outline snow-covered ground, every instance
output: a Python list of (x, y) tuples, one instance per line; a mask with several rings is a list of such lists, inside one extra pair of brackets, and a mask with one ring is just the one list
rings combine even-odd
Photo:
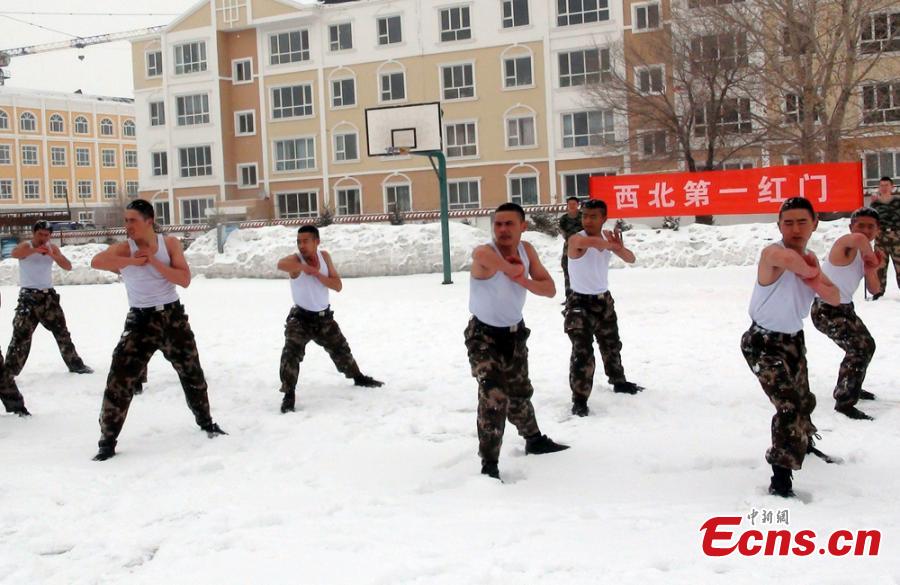
[[(900, 442), (896, 356), (900, 354), (900, 296), (894, 287), (882, 301), (857, 304), (879, 345), (866, 385), (882, 399), (863, 407), (877, 418), (874, 422), (854, 422), (835, 414), (830, 396), (841, 353), (829, 340), (807, 325), (811, 384), (820, 401), (814, 419), (824, 437), (819, 446), (848, 460), (841, 466), (810, 459), (794, 479), (802, 499), (787, 502), (765, 494), (770, 471), (763, 460), (772, 409), (737, 349), (755, 273), (747, 266), (710, 269), (627, 269), (612, 273), (628, 376), (649, 389), (638, 396), (615, 395), (598, 374), (588, 419), (572, 418), (567, 383), (569, 343), (562, 331), (559, 299), (530, 298), (526, 310), (537, 415), (543, 431), (573, 448), (555, 455), (524, 457), (523, 443), (509, 427), (500, 463), (505, 485), (480, 476), (475, 431), (476, 388), (468, 368), (462, 336), (467, 317), (467, 274), (455, 273), (453, 286), (441, 286), (438, 274), (347, 279), (343, 293), (333, 296), (336, 315), (364, 371), (388, 383), (381, 389), (359, 389), (335, 372), (323, 350), (311, 345), (301, 371), (297, 414), (279, 414), (278, 371), (283, 322), (290, 304), (287, 281), (198, 279), (183, 293), (208, 378), (214, 418), (231, 434), (211, 441), (194, 426), (172, 368), (158, 355), (151, 361), (149, 390), (134, 401), (115, 459), (92, 463), (98, 432), (96, 421), (111, 353), (121, 331), (127, 305), (122, 285), (62, 286), (60, 290), (75, 343), (96, 375), (67, 374), (50, 335), (40, 328), (20, 382), (33, 418), (0, 417), (0, 583), (12, 584), (389, 584), (604, 583), (629, 584), (896, 583), (900, 577), (900, 474), (896, 471)], [(699, 527), (712, 516), (747, 516), (753, 509), (790, 510), (790, 531), (881, 530), (883, 539), (878, 557), (705, 557)], [(1, 286), (0, 339), (8, 340), (16, 288)], [(545, 259), (558, 279), (557, 256)]]
[[(353, 277), (422, 274), (442, 272), (440, 223), (394, 226), (379, 224), (333, 225), (321, 230), (323, 245), (331, 254), (344, 276)], [(744, 266), (756, 263), (761, 247), (780, 237), (775, 223), (726, 226), (689, 225), (678, 231), (640, 228), (625, 233), (626, 243), (638, 256), (638, 266), (651, 268)], [(229, 235), (223, 254), (218, 253), (215, 229), (202, 235), (187, 250), (186, 255), (194, 274), (217, 278), (280, 278), (275, 266), (277, 259), (296, 251), (296, 228), (280, 226), (239, 230)], [(93, 270), (89, 266), (91, 257), (106, 246), (99, 243), (64, 247), (64, 252), (74, 264), (71, 273), (54, 268), (55, 283), (64, 284), (94, 284), (115, 282), (116, 276), (111, 273)], [(454, 271), (469, 269), (472, 248), (491, 239), (487, 231), (457, 222), (451, 222), (451, 264)], [(847, 230), (847, 220), (821, 223), (809, 247), (822, 257), (827, 246)], [(562, 246), (562, 239), (535, 232), (526, 232), (525, 236), (548, 262), (555, 265)], [(16, 284), (18, 277), (17, 261), (8, 259), (0, 263), (0, 284)], [(617, 258), (612, 267), (624, 267)]]

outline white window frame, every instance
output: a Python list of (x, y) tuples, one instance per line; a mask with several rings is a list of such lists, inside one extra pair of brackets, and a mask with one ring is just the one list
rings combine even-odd
[[(462, 120), (443, 121), (445, 146), (446, 156), (448, 159), (459, 160), (476, 159), (480, 157), (478, 120), (474, 119)], [(473, 143), (467, 142), (462, 145), (458, 144), (450, 145), (450, 126), (456, 127), (460, 125), (464, 125), (468, 126), (470, 124), (474, 126), (474, 138), (475, 154), (462, 154), (454, 156), (450, 154), (450, 148), (465, 148)], [(468, 138), (468, 129), (466, 129), (466, 138)], [(454, 128), (454, 136), (456, 133), (456, 128)]]
[[(666, 85), (666, 80), (665, 65), (661, 64), (650, 65), (635, 67), (634, 71), (635, 87), (641, 95), (661, 95), (665, 93)], [(660, 79), (661, 87), (658, 92), (653, 89), (653, 71), (660, 71)], [(648, 88), (646, 92), (641, 86), (641, 75), (645, 72), (647, 73)]]
[[(118, 196), (118, 182), (111, 180), (104, 180), (102, 183), (102, 198), (105, 200), (112, 199), (116, 199)], [(112, 187), (111, 194), (109, 187)]]
[(6, 166), (7, 165), (12, 165), (12, 144), (0, 144), (0, 152), (4, 153), (4, 155), (0, 157), (0, 165)]
[[(90, 148), (84, 147), (75, 147), (75, 167), (87, 167), (91, 166), (91, 152)], [(87, 155), (85, 156), (80, 156), (78, 155)]]
[[(510, 56), (503, 56), (501, 59), (501, 69), (502, 89), (505, 91), (514, 91), (535, 88), (534, 61), (534, 56), (530, 51), (526, 53), (517, 53)], [(510, 79), (517, 80), (519, 72), (517, 62), (523, 59), (527, 59), (529, 63), (531, 82), (527, 84), (518, 85), (520, 84), (508, 85)], [(507, 73), (507, 62), (513, 62), (513, 67), (516, 74), (511, 78)]]
[[(337, 131), (333, 133), (333, 138), (332, 143), (334, 155), (333, 160), (334, 164), (345, 164), (359, 162), (360, 158), (360, 146), (359, 133), (355, 129), (353, 130)], [(343, 151), (338, 146), (339, 139), (347, 136), (354, 136), (355, 142), (356, 156), (353, 158), (346, 158), (346, 140), (344, 140), (344, 145), (343, 152), (345, 158), (339, 158), (339, 153)]]
[[(278, 219), (294, 219), (315, 218), (319, 217), (318, 194), (318, 190), (310, 190), (306, 191), (302, 190), (296, 191), (280, 191), (275, 193), (276, 210)], [(297, 207), (298, 211), (295, 213), (291, 213), (282, 208), (282, 197), (287, 203), (287, 197), (292, 195), (297, 197)], [(315, 205), (315, 209), (307, 212), (300, 211), (300, 196), (307, 196), (307, 206), (312, 207), (308, 204), (312, 201)]]
[[(342, 76), (340, 77), (336, 77), (329, 80), (331, 92), (330, 101), (332, 110), (353, 108), (357, 107), (358, 103), (357, 99), (358, 97), (356, 78), (351, 76)], [(344, 104), (343, 83), (348, 81), (352, 82), (353, 88), (353, 104)], [(338, 84), (341, 89), (339, 95), (335, 91), (335, 85)], [(340, 105), (336, 105), (335, 102), (338, 97), (342, 100)]]
[[(135, 181), (127, 180), (125, 183), (125, 195), (128, 197), (138, 197), (140, 189), (139, 181)], [(133, 185), (134, 189), (131, 188)]]
[[(232, 59), (232, 84), (235, 85), (251, 84), (254, 80), (253, 63), (252, 58), (246, 58)], [(239, 80), (239, 72), (245, 65), (249, 75), (248, 79)]]
[[(522, 0), (525, 4), (526, 22), (521, 24), (515, 24), (517, 13), (515, 9), (515, 0), (504, 0), (501, 4), (501, 27), (503, 30), (528, 27), (531, 26), (531, 13), (530, 0)], [(505, 13), (507, 5), (509, 5), (510, 15), (507, 17)]]
[[(363, 201), (362, 186), (358, 183), (351, 186), (335, 186), (334, 188), (335, 214), (341, 216), (346, 216), (363, 215)], [(342, 205), (341, 202), (341, 194), (351, 191), (356, 191), (358, 200), (359, 213), (350, 213), (346, 203)]]
[[(662, 29), (662, 7), (660, 1), (653, 1), (637, 3), (631, 5), (631, 19), (632, 24), (631, 29), (633, 34), (638, 34)], [(657, 26), (653, 27), (650, 26), (650, 8), (655, 6), (657, 11)], [(644, 9), (646, 26), (642, 27), (638, 27), (638, 10)]]
[[(237, 137), (256, 136), (257, 132), (257, 127), (255, 115), (255, 110), (242, 110), (234, 112), (234, 135)], [(242, 117), (245, 117), (249, 115), (253, 128), (252, 132), (242, 132), (240, 122)]]
[(162, 225), (171, 225), (171, 207), (169, 201), (167, 199), (161, 200), (153, 201), (154, 213), (156, 222)]
[(62, 200), (68, 200), (68, 180), (59, 180), (57, 179), (52, 181), (51, 192), (51, 198), (55, 200), (57, 199)]
[[(207, 209), (215, 209), (216, 205), (215, 197), (205, 196), (197, 196), (195, 197), (185, 197), (179, 199), (181, 215), (181, 223), (187, 225), (198, 225), (207, 224), (209, 215), (207, 213)], [(198, 207), (199, 217), (194, 218), (192, 214), (190, 221), (186, 218), (185, 209), (185, 203), (190, 204), (194, 202), (200, 202), (205, 200), (206, 204), (202, 211)]]
[[(208, 93), (192, 93), (190, 94), (183, 94), (175, 96), (176, 127), (181, 128), (187, 127), (206, 126), (211, 123), (211, 109), (209, 95)], [(182, 113), (182, 106), (184, 106), (184, 113)], [(187, 111), (189, 106), (190, 112)]]
[[(110, 137), (115, 137), (115, 126), (110, 118), (104, 118), (100, 120), (98, 125), (99, 129), (99, 136)], [(109, 129), (108, 133), (104, 130)]]
[(93, 224), (94, 220), (94, 211), (79, 211), (77, 216), (78, 222), (86, 224)]
[[(179, 146), (177, 149), (178, 178), (183, 179), (202, 179), (215, 176), (215, 167), (213, 159), (213, 152), (212, 145), (208, 144), (198, 144), (196, 145), (189, 145)], [(182, 152), (192, 150), (196, 153), (204, 149), (209, 149), (209, 156), (207, 160), (203, 161), (205, 164), (190, 165), (189, 163), (186, 167), (182, 167)], [(190, 170), (195, 168), (198, 170), (204, 170), (208, 168), (210, 172), (199, 173), (191, 175)], [(188, 169), (188, 174), (184, 174), (185, 169)], [(199, 163), (199, 156), (197, 160)]]
[[(67, 156), (67, 148), (64, 146), (50, 146), (50, 152), (51, 166), (59, 167), (60, 166), (66, 166)], [(61, 154), (61, 159), (58, 155)]]
[[(20, 114), (19, 119), (19, 128), (21, 132), (36, 133), (37, 131), (37, 120), (36, 116), (32, 113), (27, 111)], [(25, 120), (29, 121), (30, 128), (26, 128)]]
[[(270, 67), (277, 67), (290, 66), (294, 64), (306, 62), (311, 60), (311, 53), (308, 28), (294, 28), (270, 32), (266, 38), (266, 51), (268, 58), (268, 63)], [(272, 47), (272, 39), (281, 35), (288, 35), (288, 48), (286, 52), (281, 52), (278, 46), (279, 52), (273, 52)], [(298, 33), (299, 37), (300, 48), (296, 51), (291, 51), (289, 45), (290, 35), (293, 33)], [(294, 54), (298, 57), (294, 59)]]
[[(272, 87), (269, 90), (269, 113), (270, 122), (278, 122), (286, 120), (291, 120), (311, 118), (315, 116), (315, 98), (312, 83), (299, 83), (297, 84), (287, 85)], [(301, 96), (303, 100), (298, 106), (292, 102), (290, 106), (286, 106), (282, 105), (276, 108), (275, 103), (275, 98), (276, 92), (281, 92), (284, 90), (290, 90), (291, 101), (293, 98), (293, 88), (301, 88)], [(300, 108), (305, 112), (308, 108), (308, 113), (302, 113), (296, 116), (293, 112), (296, 108)], [(276, 116), (276, 111), (281, 112), (287, 111), (289, 115), (283, 114)], [(310, 99), (306, 101), (307, 96)]]
[[(48, 129), (50, 133), (56, 134), (60, 134), (65, 132), (65, 123), (63, 118), (59, 113), (55, 113), (50, 116), (49, 120)], [(60, 129), (54, 129), (54, 123), (58, 122)]]
[[(439, 76), (441, 91), (441, 101), (451, 101), (455, 102), (462, 101), (470, 101), (478, 99), (477, 90), (477, 84), (475, 62), (471, 60), (451, 63), (443, 63), (439, 65)], [(463, 85), (449, 87), (446, 85), (445, 70), (449, 69), (454, 82), (457, 81), (455, 77), (456, 68), (461, 68), (460, 72), (463, 77)], [(465, 77), (467, 66), (471, 73), (471, 86), (465, 85)], [(472, 95), (461, 96), (463, 90), (468, 89), (470, 86)], [(457, 97), (448, 97), (447, 92), (448, 90), (452, 92), (456, 91)]]
[[(151, 127), (164, 127), (166, 123), (166, 106), (164, 101), (160, 100), (161, 101), (154, 101), (148, 102), (149, 116), (149, 122)], [(154, 114), (154, 108), (156, 111)]]
[[(573, 196), (585, 199), (590, 197), (589, 192), (583, 195), (578, 195), (577, 190), (578, 184), (575, 178), (576, 193), (570, 194), (566, 189), (566, 179), (569, 177), (576, 177), (580, 175), (588, 175), (588, 177), (593, 175), (604, 176), (615, 176), (619, 170), (613, 168), (594, 168), (590, 169), (582, 169), (560, 172), (559, 177), (560, 191), (564, 199)], [(589, 189), (589, 180), (588, 182), (588, 191)]]
[(5, 110), (0, 109), (0, 130), (10, 130), (9, 121), (9, 116)]
[[(22, 166), (38, 166), (40, 163), (38, 145), (22, 144), (20, 150), (20, 158)], [(25, 155), (27, 151), (29, 154)]]
[[(145, 77), (149, 79), (161, 77), (163, 74), (163, 66), (162, 49), (158, 49), (156, 50), (149, 50), (145, 51)], [(151, 63), (151, 57), (157, 55), (158, 55), (158, 59), (156, 63)]]
[(156, 177), (165, 177), (169, 175), (168, 162), (168, 151), (151, 151), (151, 162), (150, 166), (151, 170), (151, 176)]
[(101, 149), (101, 167), (106, 168), (116, 168), (116, 149)]
[[(536, 114), (532, 112), (525, 114), (510, 114), (504, 117), (504, 122), (505, 150), (514, 150), (533, 149), (538, 147), (538, 130), (536, 122)], [(511, 146), (510, 142), (512, 136), (509, 131), (509, 122), (517, 121), (517, 132), (521, 133), (521, 128), (518, 122), (529, 118), (532, 122), (534, 140), (534, 144), (521, 144), (521, 134), (518, 138), (520, 144)]]
[[(861, 159), (864, 167), (863, 178), (865, 188), (877, 188), (882, 176), (890, 176), (896, 180), (900, 177), (900, 148), (885, 148), (878, 150), (869, 150), (861, 153)], [(874, 163), (876, 167), (873, 172), (870, 172), (870, 163)], [(893, 170), (886, 168), (885, 164), (892, 166)]]
[[(533, 173), (518, 173), (507, 175), (507, 200), (510, 202), (516, 203), (524, 207), (529, 206), (540, 205), (541, 197), (540, 182), (540, 178), (537, 173), (531, 172)], [(525, 203), (523, 199), (517, 202), (513, 200), (513, 181), (518, 180), (520, 182), (525, 179), (533, 179), (535, 183), (537, 200), (533, 203)]]
[[(41, 199), (41, 183), (40, 179), (23, 179), (22, 200), (25, 201), (33, 201)], [(29, 192), (33, 190), (33, 194)]]
[[(378, 85), (377, 89), (379, 98), (379, 103), (383, 104), (402, 103), (407, 101), (408, 97), (406, 78), (406, 73), (405, 69), (395, 70), (397, 69), (393, 69), (387, 72), (381, 71), (378, 74)], [(386, 77), (390, 77), (398, 74), (402, 77), (403, 97), (399, 98), (384, 99), (384, 83), (383, 79)], [(390, 93), (393, 95), (394, 91), (393, 81), (390, 81)]]
[[(76, 187), (76, 196), (78, 200), (91, 199), (93, 196), (93, 180), (77, 180)], [(84, 189), (86, 186), (86, 190)]]
[[(329, 23), (327, 29), (329, 51), (333, 53), (340, 52), (350, 51), (354, 48), (353, 29), (352, 21), (340, 21), (342, 22)], [(349, 27), (349, 46), (341, 46), (341, 27), (345, 27)], [(337, 30), (337, 40), (332, 39), (332, 31)]]
[[(272, 172), (275, 174), (284, 174), (313, 171), (317, 169), (316, 135), (302, 135), (298, 136), (282, 137), (271, 141), (271, 150)], [(312, 144), (310, 149), (309, 147), (306, 158), (285, 159), (285, 161), (306, 161), (311, 159), (312, 163), (309, 167), (299, 168), (300, 167), (278, 169), (279, 161), (277, 157), (278, 143), (287, 142), (293, 142), (298, 140), (309, 141), (308, 144)]]
[[(256, 162), (252, 163), (242, 163), (237, 165), (237, 177), (238, 189), (241, 190), (253, 189), (258, 188), (259, 184), (258, 164)], [(251, 184), (244, 183), (243, 169), (254, 168), (254, 175), (255, 183)]]
[[(884, 125), (891, 126), (900, 123), (900, 79), (896, 79), (889, 81), (882, 81), (868, 82), (861, 85), (860, 102), (861, 123), (866, 126), (875, 125), (873, 126)], [(887, 108), (880, 108), (878, 101), (878, 92), (881, 86), (887, 86), (887, 93), (889, 102)], [(873, 92), (873, 102), (876, 107), (871, 109), (865, 108), (866, 94), (869, 91)], [(873, 118), (867, 118), (867, 116), (876, 113), (880, 113), (880, 120), (868, 121)], [(891, 112), (897, 112), (897, 116), (894, 120), (889, 119)]]
[[(209, 58), (205, 40), (199, 39), (179, 43), (173, 46), (173, 53), (174, 57), (173, 62), (173, 73), (178, 76), (199, 74), (207, 71)], [(184, 48), (192, 45), (197, 45), (198, 60), (187, 62), (184, 59)], [(182, 58), (179, 61), (179, 52)]]
[(407, 179), (398, 179), (396, 180), (389, 181), (383, 184), (383, 197), (384, 213), (394, 213), (390, 208), (390, 203), (388, 200), (388, 190), (400, 187), (407, 187), (409, 194), (409, 210), (399, 210), (400, 213), (404, 213), (413, 210), (413, 197), (412, 182)]
[[(122, 124), (122, 138), (131, 138), (136, 137), (136, 124), (131, 120), (125, 120)], [(131, 134), (126, 133), (126, 128), (131, 128)]]
[[(608, 0), (596, 0), (597, 8), (589, 11), (582, 8), (582, 12), (572, 12), (570, 9), (570, 3), (574, 0), (566, 0), (566, 13), (560, 13), (557, 5), (556, 16), (556, 27), (594, 25), (601, 22), (608, 22), (610, 19), (610, 9)], [(594, 14), (596, 13), (596, 17), (591, 19), (585, 19), (585, 15)], [(605, 4), (605, 8), (601, 7), (601, 4)], [(572, 15), (578, 15), (574, 19)], [(576, 20), (579, 22), (572, 22)]]
[[(403, 18), (401, 14), (381, 15), (376, 20), (376, 31), (377, 47), (386, 47), (394, 45), (399, 45), (403, 43)], [(389, 21), (395, 18), (400, 19), (400, 38), (397, 40), (391, 40)], [(380, 27), (383, 20), (385, 23), (385, 33), (382, 35)]]
[[(558, 88), (562, 89), (579, 88), (595, 83), (610, 81), (612, 77), (612, 61), (610, 49), (606, 47), (588, 47), (584, 48), (574, 48), (556, 53), (557, 57), (555, 63), (557, 70), (556, 83)], [(572, 65), (572, 55), (581, 53), (584, 66), (583, 72), (573, 72)], [(587, 55), (593, 52), (597, 53), (598, 70), (588, 70)], [(564, 56), (568, 64), (568, 73), (564, 75), (562, 69), (561, 60)], [(568, 79), (568, 86), (563, 83), (564, 79)], [(604, 57), (608, 68), (604, 69)], [(592, 79), (595, 75), (597, 79)]]
[[(472, 21), (471, 16), (472, 12), (470, 4), (457, 4), (438, 7), (438, 39), (440, 43), (449, 43), (465, 41), (471, 41), (473, 38)], [(458, 17), (459, 23), (459, 27), (453, 28), (453, 11), (459, 11)], [(448, 28), (444, 29), (444, 12), (448, 13)], [(444, 39), (444, 33), (453, 33), (454, 38)], [(465, 25), (465, 20), (468, 20), (468, 26)]]
[(481, 185), (482, 181), (482, 177), (468, 177), (464, 178), (456, 178), (449, 180), (447, 188), (448, 192), (448, 201), (452, 195), (452, 187), (457, 185), (457, 192), (458, 190), (458, 185), (464, 183), (473, 183), (477, 184), (478, 194), (477, 204), (473, 206), (469, 203), (462, 205), (449, 203), (449, 210), (477, 209), (482, 207), (482, 190)]
[[(566, 112), (561, 113), (561, 122), (560, 131), (562, 140), (561, 145), (561, 149), (568, 150), (588, 149), (594, 147), (609, 146), (615, 143), (616, 139), (616, 131), (615, 114), (613, 110), (580, 110), (576, 111)], [(599, 134), (594, 134), (590, 132), (590, 127), (591, 115), (600, 114), (604, 131)], [(575, 132), (575, 117), (582, 114), (586, 115), (587, 134), (579, 134)], [(566, 146), (566, 117), (572, 116), (572, 125), (573, 133), (571, 134), (572, 146)], [(606, 119), (608, 115), (612, 119), (613, 125), (611, 134), (605, 131), (606, 127)], [(578, 137), (587, 136), (587, 144), (577, 144)], [(594, 137), (601, 137), (594, 143)]]
[[(646, 129), (637, 132), (637, 151), (639, 156), (644, 159), (651, 159), (665, 157), (671, 154), (670, 149), (671, 143), (669, 133), (666, 129)], [(664, 135), (665, 144), (665, 148), (663, 152), (657, 152), (656, 138), (660, 132)], [(646, 144), (646, 139), (652, 136), (652, 152), (648, 153), (645, 148)]]
[[(90, 126), (89, 122), (85, 116), (77, 116), (74, 121), (73, 126), (73, 130), (75, 134), (86, 135), (90, 133)], [(84, 130), (80, 130), (81, 127)]]
[[(890, 11), (880, 10), (865, 16), (865, 21), (861, 27), (859, 43), (860, 51), (863, 55), (897, 52), (900, 48), (900, 32), (893, 27), (894, 17), (898, 15), (900, 11)], [(876, 32), (881, 32), (875, 22), (878, 17), (885, 18), (886, 27), (883, 32), (887, 35), (883, 37), (875, 37)]]
[(138, 168), (138, 154), (137, 150), (129, 149), (124, 151), (123, 159), (124, 168)]
[(0, 181), (0, 200), (10, 200), (14, 199), (15, 194), (14, 187), (14, 183), (13, 179), (2, 178)]
[(727, 161), (722, 164), (722, 170), (743, 170), (755, 168), (756, 164), (754, 160), (750, 159), (736, 159)]

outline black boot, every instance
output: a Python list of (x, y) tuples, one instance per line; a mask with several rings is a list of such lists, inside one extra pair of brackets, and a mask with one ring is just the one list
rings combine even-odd
[(630, 382), (624, 381), (626, 382), (618, 382), (614, 384), (613, 389), (614, 393), (625, 393), (634, 395), (641, 391), (645, 390), (643, 387)]
[(872, 294), (871, 301), (876, 301), (882, 297), (884, 293), (885, 292), (880, 292), (873, 295)]
[(294, 412), (295, 410), (295, 394), (292, 390), (292, 392), (285, 392), (281, 405), (280, 409), (281, 413)]
[(769, 488), (769, 494), (787, 498), (796, 497), (792, 489), (792, 473), (790, 469), (776, 465), (772, 465), (773, 473)]
[(481, 473), (495, 479), (500, 480), (499, 470), (497, 462), (492, 462), (484, 461), (482, 464)]
[(871, 416), (861, 411), (854, 406), (849, 405), (847, 406), (835, 407), (835, 410), (851, 419), (856, 420), (875, 420)]
[(872, 393), (863, 389), (861, 389), (859, 395), (859, 399), (864, 400), (876, 400), (876, 396)]
[(8, 412), (15, 414), (20, 417), (24, 418), (25, 417), (30, 417), (31, 413), (27, 410), (25, 406), (11, 408)]
[(525, 448), (526, 454), (543, 454), (552, 453), (568, 449), (569, 446), (555, 443), (554, 441), (545, 435), (541, 434), (537, 434), (526, 438), (526, 443)]
[(83, 374), (89, 374), (94, 373), (94, 370), (90, 367), (82, 363), (80, 366), (68, 370), (72, 373)]
[(574, 416), (584, 417), (588, 416), (590, 411), (586, 399), (574, 399), (571, 411)]
[(115, 451), (116, 441), (114, 440), (101, 439), (99, 442), (99, 448), (98, 452), (93, 459), (95, 461), (105, 461), (115, 456)]
[(361, 374), (354, 377), (353, 379), (356, 386), (367, 387), (381, 387), (384, 383), (366, 375)]
[(227, 435), (227, 433), (220, 428), (216, 423), (212, 422), (201, 426), (201, 429), (206, 432), (209, 438), (214, 438), (219, 435)]

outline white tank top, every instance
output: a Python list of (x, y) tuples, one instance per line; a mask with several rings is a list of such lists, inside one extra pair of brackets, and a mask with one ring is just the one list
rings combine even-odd
[[(480, 321), (493, 327), (510, 327), (517, 324), (523, 320), (523, 310), (528, 290), (514, 282), (507, 276), (498, 270), (492, 277), (485, 279), (470, 278), (470, 288), (469, 311)], [(517, 249), (518, 254), (524, 266), (526, 275), (529, 271), (530, 263), (524, 245), (520, 242)], [(487, 244), (502, 257), (494, 242)]]
[(827, 260), (821, 267), (822, 272), (836, 285), (840, 292), (840, 300), (842, 304), (849, 304), (853, 302), (853, 296), (865, 274), (864, 269), (864, 265), (861, 254), (856, 249), (856, 255), (853, 261), (849, 264), (845, 266), (834, 266)]
[[(54, 262), (52, 258), (48, 255), (40, 254), (33, 254), (25, 258), (19, 260), (19, 279), (21, 288), (42, 289), (47, 289), (52, 288), (52, 266)], [(32, 242), (27, 242), (29, 246), (33, 247)], [(48, 243), (48, 247), (53, 245)]]
[(781, 276), (773, 283), (767, 286), (760, 285), (757, 279), (750, 301), (749, 314), (752, 320), (760, 326), (771, 331), (794, 335), (803, 329), (803, 319), (809, 315), (811, 304), (815, 296), (815, 292), (803, 282), (801, 278), (791, 271), (785, 270)]
[[(329, 308), (329, 289), (315, 277), (302, 272), (297, 278), (292, 278), (290, 282), (292, 295), (294, 304), (308, 311), (319, 312)], [(321, 251), (317, 251), (320, 273), (327, 277), (330, 273)], [(303, 264), (307, 264), (300, 254), (295, 254)]]
[[(163, 277), (161, 273), (152, 266), (148, 264), (143, 266), (127, 266), (120, 271), (125, 285), (130, 306), (137, 308), (148, 308), (168, 304), (179, 300), (175, 285)], [(171, 260), (167, 250), (163, 235), (157, 233), (157, 241), (158, 249), (154, 257), (166, 265), (170, 265)], [(129, 238), (128, 242), (132, 257), (139, 248), (134, 241)]]
[[(612, 254), (609, 250), (601, 250), (591, 247), (586, 250), (584, 255), (579, 258), (568, 258), (568, 265), (569, 276), (571, 289), (577, 293), (589, 295), (597, 295), (608, 291), (608, 274), (609, 264)], [(576, 235), (586, 236), (587, 232), (583, 230)]]

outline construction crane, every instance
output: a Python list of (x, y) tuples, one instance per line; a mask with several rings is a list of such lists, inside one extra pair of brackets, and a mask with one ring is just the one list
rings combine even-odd
[(66, 49), (81, 49), (88, 46), (134, 38), (154, 34), (162, 31), (166, 26), (156, 26), (147, 28), (75, 38), (69, 40), (0, 50), (0, 86), (8, 77), (3, 68), (9, 66), (11, 57), (16, 57)]

